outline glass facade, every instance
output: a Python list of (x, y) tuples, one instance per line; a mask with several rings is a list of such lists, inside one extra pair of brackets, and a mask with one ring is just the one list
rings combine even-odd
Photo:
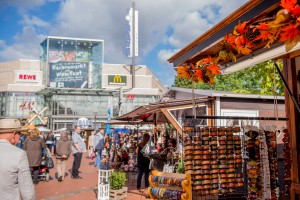
[(103, 56), (104, 42), (101, 40), (77, 39), (71, 38), (53, 37), (49, 37), (41, 43), (41, 64), (45, 79), (44, 78), (44, 83), (47, 87), (60, 88), (91, 88), (96, 89), (101, 88), (101, 77), (103, 62)]
[[(31, 92), (0, 92), (0, 118), (18, 118), (25, 121), (35, 108), (38, 113), (46, 106), (49, 108), (42, 114), (42, 117), (48, 117), (48, 122), (47, 126), (52, 130), (60, 129), (65, 127), (71, 130), (74, 126), (74, 122), (80, 118), (86, 118), (91, 122), (92, 128), (102, 126), (107, 121), (108, 111), (110, 108), (111, 118), (127, 113), (138, 107), (149, 103), (158, 101), (161, 95), (129, 95), (125, 95), (120, 88), (102, 88), (102, 75), (104, 80), (108, 79), (107, 74), (103, 72), (103, 66), (104, 42), (100, 40), (58, 37), (48, 36), (40, 45), (41, 52), (40, 57), (40, 64), (43, 75), (43, 85), (45, 88), (40, 91), (36, 90), (37, 93)], [(117, 71), (112, 68), (112, 72)], [(153, 76), (150, 72), (148, 76)], [(27, 87), (32, 87), (29, 83)]]

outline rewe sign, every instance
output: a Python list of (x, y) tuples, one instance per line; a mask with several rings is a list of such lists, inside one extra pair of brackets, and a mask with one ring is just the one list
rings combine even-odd
[(37, 72), (31, 71), (15, 71), (16, 73), (16, 82), (39, 82), (40, 78), (39, 76), (39, 72), (35, 71)]
[(24, 74), (19, 74), (19, 80), (36, 80), (36, 75)]

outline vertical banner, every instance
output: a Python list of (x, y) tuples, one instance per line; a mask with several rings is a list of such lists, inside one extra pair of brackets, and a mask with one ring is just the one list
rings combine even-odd
[[(133, 22), (133, 10), (131, 7), (128, 12), (128, 13), (125, 18), (128, 22), (126, 29), (126, 54), (128, 57), (132, 57), (133, 53), (133, 38), (135, 41), (135, 48), (134, 53), (135, 51), (135, 56), (138, 56), (138, 12), (139, 11), (135, 10), (135, 22), (133, 26)], [(133, 33), (133, 27), (134, 25), (135, 27), (135, 33)]]
[[(110, 122), (111, 118), (110, 101), (109, 103), (108, 101), (108, 111), (107, 115), (108, 113), (107, 118), (107, 122), (109, 122)], [(105, 133), (109, 135), (110, 135), (110, 124), (107, 123), (106, 126), (106, 128)]]

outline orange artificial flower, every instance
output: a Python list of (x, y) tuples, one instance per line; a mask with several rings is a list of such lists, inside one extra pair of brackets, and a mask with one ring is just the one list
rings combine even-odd
[(191, 75), (190, 75), (189, 71), (188, 66), (179, 66), (177, 69), (177, 73), (179, 78), (182, 78), (189, 79)]

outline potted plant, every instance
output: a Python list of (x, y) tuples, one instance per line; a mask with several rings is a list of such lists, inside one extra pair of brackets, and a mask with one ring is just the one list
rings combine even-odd
[(125, 186), (126, 178), (126, 174), (125, 172), (115, 171), (114, 172), (113, 171), (109, 177), (110, 189), (110, 199), (116, 199), (121, 197), (126, 198), (127, 196), (127, 187), (123, 187)]

